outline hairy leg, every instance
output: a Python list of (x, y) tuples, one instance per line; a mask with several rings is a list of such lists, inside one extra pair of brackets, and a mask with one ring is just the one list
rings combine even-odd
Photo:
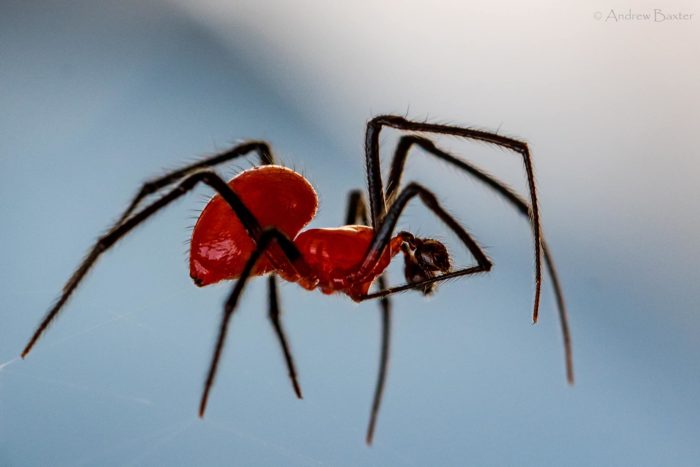
[(31, 350), (42, 334), (58, 315), (69, 298), (101, 255), (136, 227), (152, 217), (156, 213), (191, 190), (200, 182), (207, 184), (220, 194), (226, 201), (241, 221), (251, 238), (256, 239), (260, 237), (262, 230), (257, 220), (240, 199), (220, 177), (211, 171), (206, 170), (193, 173), (184, 178), (176, 187), (149, 205), (140, 210), (99, 238), (64, 286), (62, 293), (54, 305), (47, 313), (27, 344), (21, 355), (23, 359)]
[(302, 392), (298, 381), (296, 369), (292, 355), (280, 317), (281, 313), (279, 305), (277, 280), (276, 275), (272, 274), (268, 277), (269, 311), (268, 315), (283, 352), (284, 357), (290, 379), (295, 393), (299, 399), (302, 399)]
[(410, 121), (401, 116), (383, 115), (374, 118), (368, 122), (366, 131), (365, 148), (369, 195), (373, 226), (376, 229), (383, 219), (387, 211), (387, 204), (382, 181), (381, 174), (379, 151), (379, 135), (382, 128), (386, 126), (400, 130), (457, 136), (470, 140), (476, 140), (499, 146), (515, 152), (522, 157), (527, 178), (531, 201), (532, 213), (532, 224), (535, 247), (535, 294), (533, 308), (533, 322), (537, 321), (540, 300), (542, 276), (541, 259), (542, 253), (539, 209), (537, 203), (537, 196), (532, 161), (528, 146), (525, 142), (502, 136), (495, 133), (449, 125)]
[[(387, 376), (390, 352), (391, 322), (392, 317), (391, 304), (389, 296), (385, 296), (380, 298), (381, 328), (381, 341), (380, 362), (368, 426), (366, 436), (366, 442), (368, 445), (372, 443)], [(351, 191), (348, 200), (348, 208), (346, 218), (346, 224), (351, 225), (359, 222), (365, 225), (369, 224), (367, 212), (367, 207), (361, 191)], [(378, 288), (379, 292), (385, 291), (387, 287), (387, 274), (383, 273), (378, 280)]]
[[(400, 138), (392, 161), (386, 188), (386, 200), (390, 205), (395, 198), (399, 188), (406, 161), (412, 147), (417, 146), (429, 154), (452, 165), (469, 174), (496, 192), (508, 202), (522, 215), (532, 221), (533, 216), (531, 207), (522, 197), (500, 181), (474, 165), (439, 148), (429, 139), (415, 135), (406, 135)], [(556, 300), (565, 353), (566, 375), (569, 383), (574, 384), (573, 356), (567, 311), (563, 292), (554, 261), (543, 235), (542, 236), (542, 249), (546, 266), (551, 279)]]
[(278, 244), (285, 257), (298, 272), (306, 272), (307, 267), (301, 254), (291, 240), (277, 229), (271, 228), (263, 231), (261, 235), (257, 237), (256, 247), (249, 258), (225, 303), (218, 335), (200, 402), (199, 414), (202, 418), (206, 410), (209, 394), (214, 382), (225, 342), (229, 324), (241, 294), (256, 264), (265, 252), (274, 242)]

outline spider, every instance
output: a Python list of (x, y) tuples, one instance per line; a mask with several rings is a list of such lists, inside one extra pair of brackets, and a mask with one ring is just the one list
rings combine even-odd
[[(440, 281), (490, 271), (492, 264), (472, 236), (442, 206), (431, 191), (418, 183), (409, 183), (401, 188), (401, 178), (410, 149), (414, 146), (472, 176), (499, 194), (531, 222), (534, 237), (535, 279), (533, 322), (537, 322), (542, 279), (542, 256), (551, 277), (564, 341), (567, 380), (573, 385), (572, 351), (563, 294), (552, 258), (541, 232), (536, 189), (530, 152), (526, 143), (490, 132), (448, 125), (411, 121), (401, 116), (386, 115), (374, 117), (367, 123), (365, 145), (369, 207), (360, 190), (350, 191), (344, 227), (301, 230), (315, 215), (317, 207), (316, 192), (309, 182), (293, 170), (276, 165), (270, 146), (264, 141), (249, 141), (218, 154), (146, 182), (116, 222), (94, 245), (66, 283), (62, 293), (36, 329), (21, 355), (25, 358), (101, 255), (138, 225), (201, 183), (208, 185), (217, 192), (201, 213), (193, 231), (190, 254), (190, 274), (196, 285), (203, 286), (224, 280), (237, 279), (225, 303), (217, 338), (199, 405), (199, 417), (204, 416), (231, 319), (248, 279), (253, 276), (268, 275), (269, 317), (283, 354), (293, 390), (298, 398), (303, 398), (295, 365), (281, 321), (277, 287), (277, 276), (311, 290), (318, 288), (324, 293), (344, 293), (357, 303), (378, 298), (382, 325), (380, 361), (366, 435), (367, 444), (372, 444), (387, 374), (392, 316), (390, 295), (412, 289), (430, 295)], [(522, 156), (529, 189), (529, 201), (474, 165), (441, 149), (425, 136), (431, 134), (451, 135), (502, 147)], [(453, 270), (447, 248), (438, 240), (417, 237), (405, 231), (394, 234), (397, 222), (408, 202), (414, 198), (418, 199), (457, 236), (476, 261), (476, 265)], [(406, 132), (397, 143), (385, 188), (380, 171), (379, 134), (384, 126)], [(215, 166), (251, 154), (256, 154), (261, 165), (240, 173), (227, 183), (211, 169)], [(400, 253), (404, 257), (405, 284), (387, 287), (385, 271), (392, 258)], [(145, 207), (140, 207), (144, 199), (167, 190)], [(376, 291), (370, 293), (370, 287), (376, 283)]]

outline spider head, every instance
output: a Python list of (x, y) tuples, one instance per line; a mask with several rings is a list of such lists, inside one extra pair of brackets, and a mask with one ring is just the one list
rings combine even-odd
[[(401, 246), (404, 255), (405, 265), (404, 270), (405, 278), (408, 283), (418, 283), (433, 278), (439, 273), (445, 273), (449, 271), (451, 267), (450, 256), (444, 244), (437, 240), (426, 238), (418, 238), (407, 232), (401, 232), (401, 236), (404, 241)], [(422, 291), (424, 295), (428, 295), (435, 291), (437, 283), (430, 283), (422, 286)]]

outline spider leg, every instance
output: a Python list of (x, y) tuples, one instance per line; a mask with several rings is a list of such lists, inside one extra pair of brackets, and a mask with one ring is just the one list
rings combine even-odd
[(361, 190), (351, 190), (348, 195), (348, 204), (346, 213), (345, 224), (350, 225), (356, 224), (359, 222), (363, 225), (369, 225), (369, 222), (366, 203), (363, 197), (363, 194)]
[(262, 229), (254, 216), (231, 189), (224, 180), (212, 171), (205, 170), (191, 174), (181, 181), (179, 185), (149, 205), (134, 214), (99, 238), (95, 244), (64, 286), (61, 296), (47, 313), (27, 344), (21, 355), (22, 359), (30, 352), (37, 341), (53, 320), (57, 317), (63, 306), (101, 255), (119, 240), (137, 226), (148, 219), (154, 214), (191, 190), (200, 182), (207, 184), (222, 196), (227, 202), (241, 221), (251, 238), (258, 239), (262, 233)]
[[(390, 352), (391, 323), (392, 317), (390, 302), (388, 296), (383, 296), (380, 302), (381, 308), (381, 326), (382, 334), (380, 360), (380, 365), (371, 409), (371, 413), (366, 435), (366, 443), (371, 446), (372, 443), (379, 411), (383, 396), (388, 368)], [(384, 274), (379, 279), (379, 287), (381, 292), (386, 289)]]
[[(381, 342), (380, 363), (377, 380), (375, 388), (370, 418), (368, 425), (366, 436), (366, 442), (369, 446), (372, 443), (378, 415), (382, 399), (387, 375), (390, 351), (391, 323), (391, 304), (389, 296), (383, 296), (380, 301), (381, 319)], [(349, 225), (357, 223), (359, 221), (365, 225), (369, 224), (366, 204), (362, 196), (362, 192), (358, 190), (354, 190), (350, 192), (348, 202), (348, 209), (345, 223)], [(387, 274), (383, 273), (378, 280), (378, 287), (380, 293), (387, 289), (386, 278)]]
[(379, 135), (383, 126), (387, 126), (401, 130), (450, 135), (481, 141), (503, 147), (513, 151), (522, 156), (529, 188), (533, 230), (535, 246), (535, 294), (533, 308), (533, 322), (537, 321), (540, 300), (542, 276), (541, 259), (542, 253), (540, 219), (532, 161), (528, 147), (525, 142), (484, 131), (465, 128), (454, 126), (411, 121), (399, 116), (386, 115), (376, 117), (369, 121), (367, 125), (365, 145), (368, 185), (373, 224), (376, 229), (386, 213), (386, 200), (381, 177), (379, 150)]
[(454, 217), (444, 210), (433, 193), (426, 188), (412, 181), (401, 191), (385, 216), (379, 228), (375, 230), (375, 234), (362, 263), (356, 274), (357, 279), (362, 280), (369, 276), (390, 241), (398, 219), (409, 201), (417, 195), (425, 206), (446, 224), (458, 237), (470, 252), (477, 262), (477, 265), (437, 276), (432, 278), (370, 294), (365, 295), (361, 300), (378, 298), (409, 289), (418, 289), (425, 285), (442, 281), (460, 276), (489, 271), (493, 265), (476, 242)]
[[(529, 219), (533, 217), (530, 205), (518, 194), (497, 179), (473, 165), (439, 148), (429, 139), (414, 135), (407, 135), (400, 138), (392, 163), (389, 176), (387, 181), (386, 196), (388, 203), (392, 202), (400, 185), (402, 174), (409, 151), (415, 144), (428, 153), (463, 170), (491, 188), (514, 206), (517, 211)], [(561, 330), (564, 344), (567, 380), (571, 385), (574, 381), (573, 358), (571, 339), (568, 321), (568, 316), (563, 292), (552, 256), (543, 235), (541, 241), (544, 260), (551, 279), (556, 300)]]
[(280, 314), (276, 275), (271, 273), (268, 280), (269, 304), (269, 318), (271, 322), (282, 349), (287, 367), (289, 376), (298, 399), (302, 399), (302, 392), (298, 382), (296, 370), (290, 348), (283, 328), (280, 319)]
[(207, 376), (199, 407), (199, 416), (203, 417), (205, 412), (210, 391), (214, 382), (227, 333), (230, 321), (244, 287), (259, 259), (272, 244), (273, 239), (278, 244), (286, 259), (299, 271), (304, 271), (307, 266), (301, 254), (292, 241), (274, 227), (263, 231), (257, 238), (256, 247), (248, 259), (244, 268), (225, 304), (218, 335)]
[(262, 141), (250, 141), (235, 146), (225, 151), (195, 162), (179, 169), (174, 170), (162, 176), (150, 180), (144, 183), (141, 188), (115, 224), (113, 228), (122, 223), (138, 206), (144, 198), (180, 180), (193, 172), (214, 167), (218, 165), (253, 152), (257, 153), (261, 165), (274, 164), (274, 157), (268, 144)]
[(425, 188), (415, 183), (411, 183), (400, 193), (386, 214), (378, 230), (375, 230), (375, 235), (358, 273), (358, 277), (372, 270), (391, 239), (397, 221), (410, 199), (418, 195), (425, 205), (455, 232), (477, 261), (477, 265), (404, 286), (387, 289), (383, 280), (384, 276), (380, 276), (380, 291), (365, 295), (361, 301), (378, 298), (387, 305), (382, 316), (382, 353), (378, 380), (366, 439), (367, 443), (371, 444), (383, 392), (388, 364), (389, 352), (391, 316), (388, 299), (390, 295), (405, 290), (419, 288), (424, 285), (441, 281), (451, 278), (481, 272), (485, 272), (491, 269), (491, 263), (478, 245), (461, 225), (448, 213), (442, 208), (433, 194)]

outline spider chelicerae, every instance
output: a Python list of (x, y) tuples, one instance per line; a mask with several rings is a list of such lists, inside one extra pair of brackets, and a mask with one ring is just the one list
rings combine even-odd
[[(490, 271), (492, 264), (472, 236), (442, 206), (431, 191), (418, 183), (401, 184), (406, 159), (414, 146), (472, 176), (500, 195), (531, 222), (534, 239), (535, 275), (533, 322), (537, 321), (541, 291), (543, 258), (552, 281), (564, 342), (567, 379), (573, 384), (573, 368), (570, 336), (562, 290), (551, 255), (542, 235), (531, 156), (526, 143), (491, 132), (434, 123), (412, 121), (400, 116), (387, 115), (374, 117), (367, 123), (365, 149), (369, 206), (360, 190), (350, 191), (345, 226), (301, 231), (315, 215), (318, 203), (315, 190), (305, 178), (292, 170), (276, 164), (267, 142), (251, 141), (146, 182), (116, 222), (95, 244), (64, 286), (63, 292), (41, 322), (21, 354), (25, 358), (100, 256), (133, 229), (201, 183), (208, 185), (217, 193), (205, 207), (194, 228), (190, 253), (190, 276), (199, 287), (225, 280), (236, 280), (225, 304), (219, 331), (200, 402), (199, 415), (204, 415), (231, 319), (248, 279), (253, 276), (268, 275), (269, 316), (282, 350), (293, 389), (298, 398), (303, 398), (295, 365), (281, 321), (276, 277), (296, 283), (309, 290), (318, 289), (325, 293), (343, 292), (355, 301), (379, 300), (382, 328), (380, 364), (366, 436), (367, 444), (372, 443), (387, 373), (392, 315), (390, 297), (396, 293), (413, 289), (425, 294), (431, 293), (440, 281)], [(499, 146), (522, 156), (529, 193), (527, 201), (500, 181), (469, 162), (441, 149), (426, 134), (455, 136)], [(418, 237), (406, 231), (395, 233), (396, 224), (408, 202), (418, 199), (456, 235), (476, 261), (475, 265), (453, 270), (447, 248), (438, 240)], [(385, 187), (380, 169), (379, 136), (384, 126), (405, 132), (396, 147)], [(261, 165), (236, 175), (228, 184), (212, 170), (214, 166), (255, 153)], [(385, 271), (393, 257), (400, 254), (404, 257), (405, 284), (391, 287), (387, 285)], [(143, 202), (151, 195), (160, 195), (153, 202)]]

